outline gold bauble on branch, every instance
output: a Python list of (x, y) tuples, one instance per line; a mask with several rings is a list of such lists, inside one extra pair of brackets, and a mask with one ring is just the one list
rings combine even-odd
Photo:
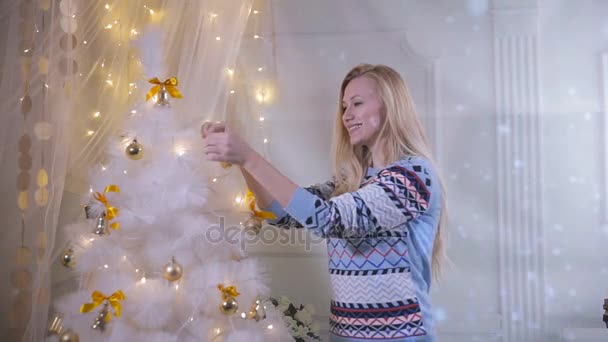
[(171, 282), (179, 280), (182, 276), (183, 275), (183, 271), (182, 266), (178, 263), (176, 262), (174, 257), (172, 257), (172, 261), (164, 266), (163, 271), (163, 277), (169, 281)]
[(266, 314), (264, 306), (260, 298), (256, 298), (255, 302), (253, 303), (251, 308), (248, 314), (248, 318), (251, 319), (258, 321), (262, 320), (266, 318)]
[(144, 154), (144, 147), (136, 140), (138, 139), (134, 139), (126, 148), (125, 152), (128, 158), (132, 160), (138, 160), (142, 158)]
[(61, 342), (79, 342), (79, 336), (77, 333), (70, 329), (67, 330), (59, 335), (58, 341)]
[(61, 259), (60, 258), (61, 263), (64, 267), (71, 268), (73, 267), (75, 263), (75, 259), (74, 252), (72, 248), (67, 248), (62, 252)]
[(237, 312), (238, 308), (238, 303), (235, 298), (231, 297), (228, 297), (224, 300), (223, 300), (220, 306), (220, 310), (223, 314), (228, 315), (232, 315)]
[(247, 219), (243, 225), (244, 229), (249, 232), (250, 231), (256, 234), (256, 235), (260, 233), (261, 229), (262, 229), (263, 221), (260, 217), (252, 216), (248, 219)]

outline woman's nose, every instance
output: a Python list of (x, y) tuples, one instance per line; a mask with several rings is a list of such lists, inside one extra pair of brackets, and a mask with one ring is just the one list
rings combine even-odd
[(352, 120), (354, 117), (351, 112), (350, 108), (349, 108), (345, 110), (343, 116), (343, 121), (347, 122), (348, 121)]

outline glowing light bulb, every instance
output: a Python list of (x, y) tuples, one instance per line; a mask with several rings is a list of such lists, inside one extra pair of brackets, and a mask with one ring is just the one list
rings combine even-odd
[(95, 112), (93, 115), (93, 117), (98, 118), (100, 116), (100, 112), (98, 111), (99, 112)]

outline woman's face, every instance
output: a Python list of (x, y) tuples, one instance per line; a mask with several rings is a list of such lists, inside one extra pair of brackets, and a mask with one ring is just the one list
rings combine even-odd
[(383, 103), (378, 94), (375, 81), (367, 77), (363, 76), (354, 79), (349, 82), (344, 91), (344, 96), (342, 100), (343, 112), (342, 121), (349, 134), (351, 145), (355, 146), (364, 145), (369, 147), (373, 143), (381, 128), (383, 123), (384, 117)]

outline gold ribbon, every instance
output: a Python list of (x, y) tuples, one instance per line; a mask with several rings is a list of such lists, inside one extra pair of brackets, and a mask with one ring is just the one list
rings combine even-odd
[[(117, 193), (120, 192), (119, 186), (111, 184), (104, 189), (104, 193), (95, 192), (94, 197), (96, 200), (104, 204), (106, 213), (106, 220), (109, 221), (113, 219), (118, 216), (119, 210), (118, 208), (109, 205), (108, 201), (105, 194), (109, 192), (113, 192)], [(110, 225), (113, 229), (118, 230), (120, 227), (120, 223), (115, 222)]]
[[(120, 301), (125, 299), (125, 296), (121, 290), (118, 290), (110, 296), (105, 296), (102, 292), (98, 291), (94, 291), (91, 296), (92, 298), (92, 303), (86, 303), (81, 306), (80, 311), (82, 313), (86, 313), (91, 311), (105, 301), (106, 301), (115, 309), (114, 315), (119, 318), (121, 314), (121, 305)], [(106, 315), (106, 321), (109, 321), (111, 319), (111, 315)]]
[(228, 298), (235, 298), (241, 294), (237, 291), (236, 286), (232, 286), (224, 287), (222, 284), (218, 284), (217, 287), (222, 293), (222, 299), (227, 302)]
[(249, 208), (253, 216), (259, 218), (263, 220), (270, 219), (275, 219), (277, 218), (275, 214), (271, 212), (267, 211), (259, 211), (255, 209), (256, 205), (256, 200), (254, 194), (249, 190), (248, 189), (246, 194), (245, 201), (246, 202), (248, 202)]
[(178, 82), (177, 77), (172, 77), (162, 82), (156, 77), (152, 78), (148, 82), (155, 85), (149, 91), (146, 96), (146, 101), (147, 101), (154, 96), (161, 90), (161, 86), (164, 86), (167, 91), (172, 97), (177, 98), (184, 98), (177, 88)]

